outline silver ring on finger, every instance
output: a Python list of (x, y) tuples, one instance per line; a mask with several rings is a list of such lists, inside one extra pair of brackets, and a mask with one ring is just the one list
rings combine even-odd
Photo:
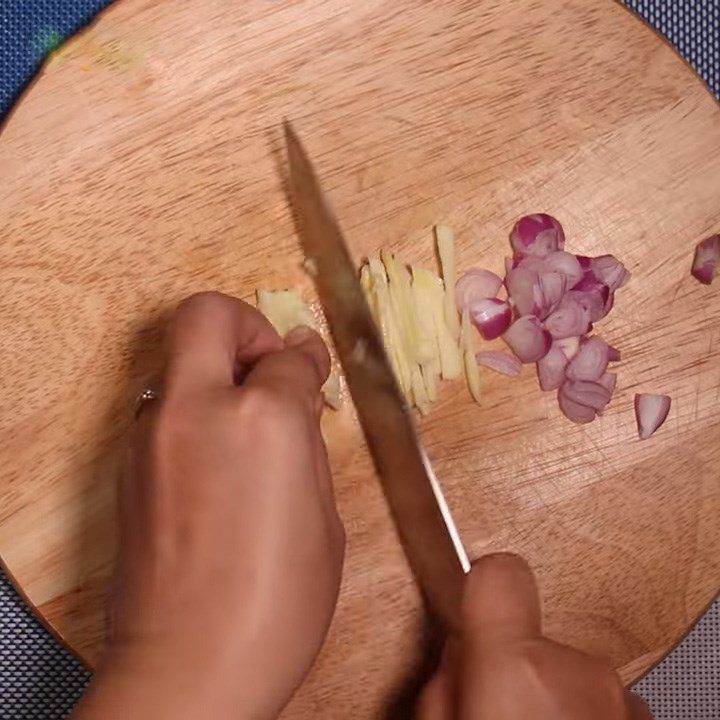
[(137, 419), (145, 405), (160, 398), (160, 392), (150, 388), (146, 388), (136, 397), (134, 408), (134, 413), (135, 419)]

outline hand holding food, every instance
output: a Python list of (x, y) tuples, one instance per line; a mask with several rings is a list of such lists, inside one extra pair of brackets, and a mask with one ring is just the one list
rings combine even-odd
[(192, 297), (180, 306), (170, 328), (162, 397), (142, 408), (123, 489), (119, 588), (109, 652), (76, 716), (77, 720), (96, 717), (159, 720), (166, 718), (275, 718), (299, 685), (320, 649), (335, 608), (343, 559), (344, 533), (335, 508), (325, 448), (319, 427), (322, 400), (320, 391), (329, 371), (328, 353), (319, 335), (304, 327), (282, 339), (260, 312), (238, 300), (212, 293)]

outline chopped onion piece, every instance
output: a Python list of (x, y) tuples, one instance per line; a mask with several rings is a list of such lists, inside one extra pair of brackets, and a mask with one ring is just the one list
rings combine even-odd
[(543, 391), (550, 391), (558, 389), (565, 380), (565, 371), (568, 364), (568, 359), (556, 340), (551, 347), (549, 352), (541, 359), (537, 363), (537, 371), (540, 387)]
[(609, 347), (599, 336), (593, 336), (582, 341), (577, 353), (567, 366), (566, 375), (569, 380), (577, 380), (598, 381), (606, 372), (609, 360)]
[(564, 391), (565, 384), (558, 390), (558, 403), (561, 410), (566, 417), (577, 424), (586, 424), (592, 422), (596, 417), (596, 412), (591, 408), (577, 402), (567, 395)]
[(485, 340), (491, 340), (500, 337), (509, 327), (512, 321), (512, 311), (508, 302), (493, 297), (481, 299), (470, 304), (467, 308), (472, 322)]
[(561, 250), (564, 246), (565, 237), (561, 224), (552, 216), (545, 214), (533, 214), (521, 218), (514, 227), (510, 236), (511, 244), (516, 254), (522, 256), (529, 255), (543, 257), (554, 251)]
[(544, 260), (544, 265), (548, 271), (562, 274), (566, 276), (568, 281), (568, 287), (572, 287), (582, 280), (584, 273), (582, 268), (576, 257), (569, 253), (562, 251), (558, 251), (550, 254)]
[(636, 420), (640, 439), (647, 439), (664, 423), (668, 415), (671, 404), (671, 397), (664, 395), (642, 394), (636, 394), (634, 401)]
[(593, 289), (582, 290), (577, 287), (567, 292), (567, 296), (579, 303), (581, 307), (585, 310), (591, 322), (597, 322), (607, 315), (612, 306), (608, 307), (608, 300), (613, 297), (608, 288), (602, 284), (598, 284)]
[(621, 354), (619, 350), (612, 346), (608, 346), (608, 358), (609, 362), (619, 362), (621, 359)]
[(567, 277), (562, 274), (554, 272), (544, 272), (539, 275), (538, 281), (534, 287), (534, 297), (535, 299), (533, 311), (541, 320), (544, 319), (556, 309), (567, 291), (568, 285)]
[[(615, 294), (612, 292), (610, 292), (604, 306), (603, 311), (603, 317), (607, 316), (611, 311), (614, 306), (614, 302)], [(602, 319), (601, 317), (597, 319)]]
[(578, 260), (588, 261), (587, 267), (582, 265), (584, 273), (582, 278), (571, 290), (584, 306), (590, 313), (591, 322), (597, 322), (608, 314), (614, 305), (614, 291), (599, 279), (591, 269), (589, 263), (593, 263), (595, 259), (579, 256)]
[(570, 338), (556, 339), (553, 343), (562, 350), (568, 360), (571, 360), (578, 352), (580, 345), (581, 337), (568, 337)]
[(509, 297), (516, 309), (519, 316), (529, 315), (534, 314), (536, 307), (536, 296), (535, 287), (538, 281), (538, 277), (535, 272), (523, 267), (517, 267), (509, 272), (506, 277), (505, 282)]
[(561, 339), (583, 335), (590, 330), (590, 318), (587, 309), (574, 298), (567, 293), (556, 310), (546, 319), (545, 326), (554, 339)]
[(515, 356), (501, 351), (483, 351), (476, 354), (476, 359), (477, 363), (494, 371), (509, 376), (516, 377), (520, 375), (522, 364)]
[(458, 312), (462, 313), (466, 307), (479, 300), (485, 298), (495, 298), (502, 285), (502, 279), (494, 273), (483, 269), (471, 269), (464, 273), (458, 280), (455, 285), (455, 299)]
[(627, 284), (630, 278), (630, 274), (619, 260), (612, 255), (605, 255), (594, 258), (590, 260), (590, 268), (595, 277), (613, 292)]
[(606, 287), (594, 274), (591, 270), (584, 270), (582, 278), (570, 289), (581, 291), (590, 291), (595, 290), (600, 291), (604, 288), (608, 291)]
[(545, 258), (533, 256), (527, 256), (525, 257), (517, 257), (514, 267), (520, 267), (538, 274), (544, 272), (549, 272), (545, 262)]
[(591, 271), (584, 271), (583, 277), (570, 289), (577, 291), (596, 291), (600, 292), (604, 287), (607, 293), (608, 290), (594, 275)]
[(611, 399), (611, 394), (607, 387), (597, 382), (580, 380), (566, 380), (563, 384), (561, 390), (570, 400), (590, 408), (598, 414), (602, 412)]
[(547, 354), (552, 344), (552, 339), (549, 333), (542, 326), (538, 318), (533, 315), (522, 316), (514, 322), (503, 336), (503, 339), (522, 363), (530, 363), (537, 362)]
[(616, 388), (617, 382), (617, 373), (612, 373), (606, 372), (598, 381), (602, 386), (606, 388), (611, 395), (613, 394)]
[(558, 392), (558, 401), (561, 411), (572, 421), (581, 424), (585, 424), (593, 421), (597, 415), (601, 414), (610, 400), (612, 393), (609, 387), (610, 383), (606, 381), (604, 383), (585, 381), (579, 381), (565, 380)]
[(591, 267), (591, 258), (587, 256), (577, 255), (575, 256), (584, 272), (590, 271)]
[(691, 274), (700, 282), (707, 285), (711, 284), (717, 272), (718, 263), (720, 260), (720, 235), (713, 235), (700, 242), (696, 248)]

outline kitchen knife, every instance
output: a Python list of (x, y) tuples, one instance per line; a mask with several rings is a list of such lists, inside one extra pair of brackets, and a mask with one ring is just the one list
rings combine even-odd
[(410, 412), (396, 380), (360, 285), (358, 274), (336, 219), (324, 195), (309, 159), (289, 122), (284, 123), (289, 169), (289, 189), (297, 227), (304, 253), (312, 268), (318, 292), (358, 416), (408, 561), (431, 610), (449, 631), (458, 631), (464, 576), (469, 570), (469, 561), (431, 465), (419, 442)]

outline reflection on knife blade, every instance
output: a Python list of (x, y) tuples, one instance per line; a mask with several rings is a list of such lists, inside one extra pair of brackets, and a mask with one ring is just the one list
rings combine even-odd
[(460, 607), (465, 574), (469, 569), (469, 562), (439, 485), (428, 460), (419, 443), (411, 416), (399, 388), (365, 299), (356, 270), (336, 220), (325, 199), (312, 167), (292, 127), (286, 121), (285, 132), (289, 165), (289, 186), (300, 239), (306, 256), (316, 270), (315, 279), (319, 295), (363, 430), (409, 563), (432, 610), (449, 630), (458, 630)]

